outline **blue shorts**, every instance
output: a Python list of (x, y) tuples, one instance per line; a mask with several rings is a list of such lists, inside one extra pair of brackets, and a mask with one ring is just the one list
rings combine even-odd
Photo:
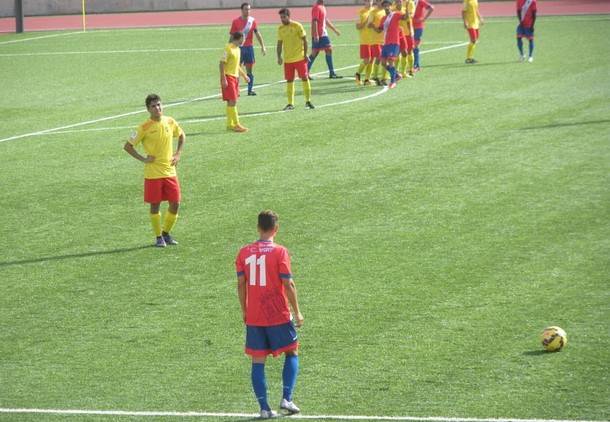
[(414, 40), (419, 41), (420, 41), (423, 34), (424, 29), (422, 28), (416, 28), (418, 29), (414, 29), (414, 37), (413, 35)]
[(292, 321), (284, 324), (272, 326), (246, 326), (246, 340), (245, 353), (252, 356), (266, 356), (270, 354), (277, 356), (287, 351), (297, 350), (298, 345), (297, 333)]
[(255, 64), (254, 47), (252, 46), (240, 46), (241, 55), (240, 60), (240, 64)]
[(400, 51), (400, 45), (398, 44), (387, 44), (382, 47), (381, 57), (383, 58), (387, 58), (396, 57), (399, 55)]
[(534, 29), (533, 27), (529, 28), (523, 27), (520, 23), (517, 27), (516, 33), (518, 38), (522, 38), (524, 37), (528, 39), (533, 39), (534, 37)]
[(323, 37), (319, 37), (318, 42), (316, 42), (312, 40), (312, 50), (325, 50), (332, 47), (331, 42), (328, 36), (321, 36)]

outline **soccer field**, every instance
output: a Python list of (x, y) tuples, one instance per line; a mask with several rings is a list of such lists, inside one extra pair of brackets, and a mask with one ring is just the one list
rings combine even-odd
[[(392, 90), (354, 85), (358, 43), (352, 23), (338, 23), (343, 35), (335, 38), (335, 65), (344, 80), (326, 80), (324, 59), (320, 56), (311, 71), (320, 75), (312, 82), (314, 110), (305, 110), (299, 81), (294, 112), (279, 112), (286, 103), (284, 78), (272, 47), (264, 58), (257, 47), (256, 81), (258, 97), (241, 96), (237, 106), (248, 134), (226, 132), (224, 103), (219, 100), (218, 62), (228, 34), (226, 26), (5, 35), (0, 38), (0, 139), (3, 249), (0, 255), (0, 409), (17, 408), (229, 413), (233, 416), (199, 416), (199, 420), (244, 420), (259, 409), (251, 391), (249, 359), (243, 354), (244, 331), (236, 291), (234, 261), (238, 248), (256, 238), (256, 214), (267, 207), (279, 212), (281, 227), (277, 241), (289, 248), (305, 324), (300, 330), (301, 370), (294, 397), (305, 416), (428, 417), (581, 420), (610, 420), (610, 288), (610, 16), (542, 17), (538, 23), (535, 63), (518, 63), (514, 37), (515, 19), (487, 19), (476, 54), (479, 65), (464, 65), (466, 35), (460, 20), (431, 20), (424, 36), (421, 72)], [(174, 234), (181, 245), (164, 249), (153, 248), (147, 207), (142, 201), (142, 165), (121, 150), (132, 130), (147, 118), (143, 99), (152, 91), (164, 98), (165, 114), (174, 117), (186, 131), (186, 146), (178, 169), (184, 198)], [(184, 416), (0, 413), (0, 420), (22, 421), (195, 420)], [(542, 353), (538, 335), (547, 324), (566, 329), (570, 343), (561, 353)], [(267, 361), (268, 398), (275, 408), (281, 399), (281, 359)], [(260, 25), (267, 46), (275, 47), (276, 25)]]

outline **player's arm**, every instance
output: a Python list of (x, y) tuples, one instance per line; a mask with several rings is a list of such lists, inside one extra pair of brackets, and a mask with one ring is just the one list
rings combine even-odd
[(266, 55), (266, 49), (262, 36), (258, 30), (257, 28), (254, 32), (255, 35), (261, 47), (262, 54), (265, 55)]
[(319, 40), (318, 27), (318, 18), (316, 17), (312, 17), (311, 27), (312, 33), (312, 39), (317, 42)]
[(144, 163), (150, 163), (154, 162), (155, 158), (154, 156), (148, 155), (145, 157), (140, 154), (128, 140), (125, 144), (123, 149), (130, 155), (136, 159)]
[(225, 62), (221, 60), (219, 63), (220, 81), (222, 88), (226, 88), (228, 85), (225, 72)]
[(433, 12), (434, 11), (434, 7), (433, 6), (429, 4), (427, 7), (427, 11), (425, 17), (424, 15), (423, 21), (426, 21), (430, 16)]
[(479, 9), (477, 7), (476, 13), (478, 18), (480, 22), (480, 25), (484, 25), (484, 20), (481, 14), (480, 13)]
[(290, 279), (282, 279), (288, 301), (293, 311), (293, 314), (295, 318), (295, 323), (296, 327), (302, 327), (304, 320), (303, 316), (300, 311), (298, 303), (297, 292), (296, 287), (294, 282), (291, 277)]
[(337, 36), (340, 36), (340, 32), (335, 26), (329, 19), (326, 19), (326, 22), (327, 26), (333, 30)]
[(247, 84), (250, 80), (246, 72), (241, 65), (238, 67), (238, 71), (239, 73)]
[(245, 324), (246, 318), (246, 303), (247, 291), (246, 280), (245, 275), (238, 275), (237, 291), (242, 313), (242, 317)]
[(462, 11), (462, 16), (464, 28), (467, 28), (466, 11), (464, 8)]
[(174, 153), (172, 158), (171, 165), (177, 165), (181, 155), (185, 141), (185, 135), (183, 131), (181, 131), (179, 136), (178, 137), (178, 144), (175, 153)]
[(277, 57), (278, 65), (283, 65), (282, 54), (283, 41), (279, 40), (278, 40), (276, 48)]
[(532, 12), (532, 21), (531, 26), (533, 29), (536, 19), (536, 10), (535, 10), (533, 11)]
[(304, 55), (305, 60), (308, 60), (308, 45), (307, 38), (308, 37), (304, 36), (302, 38), (303, 43), (303, 47)]

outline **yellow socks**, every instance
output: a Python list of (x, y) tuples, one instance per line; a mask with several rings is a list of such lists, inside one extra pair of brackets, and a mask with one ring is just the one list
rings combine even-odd
[(227, 126), (228, 128), (232, 128), (238, 125), (239, 124), (236, 106), (227, 106), (226, 112), (227, 114)]
[(367, 65), (368, 64), (363, 61), (359, 66), (358, 69), (357, 73), (360, 74), (362, 74)]
[(414, 53), (412, 52), (410, 53), (408, 53), (407, 58), (409, 72), (413, 72), (414, 68)]
[[(305, 99), (306, 102), (309, 102), (311, 98), (311, 85), (309, 80), (307, 79), (301, 82), (303, 82), (303, 92)], [(293, 88), (293, 99), (294, 97), (294, 86)]]
[(163, 232), (168, 233), (170, 233), (174, 226), (178, 217), (178, 214), (174, 214), (169, 211), (167, 211), (164, 216), (164, 219)]
[(473, 59), (476, 45), (475, 43), (469, 43), (468, 47), (467, 48), (467, 59)]
[(156, 237), (162, 236), (161, 235), (162, 230), (161, 227), (161, 214), (159, 213), (154, 214), (150, 214), (151, 225), (153, 229), (153, 231)]
[(401, 75), (402, 75), (406, 72), (407, 62), (407, 56), (405, 55), (406, 56), (401, 55), (400, 58), (398, 70)]
[(294, 105), (295, 90), (294, 83), (295, 82), (287, 82), (287, 94), (288, 104)]
[(372, 72), (373, 68), (373, 63), (371, 62), (372, 63), (368, 63), (368, 66), (367, 64), (366, 69), (365, 80), (369, 80), (371, 77)]

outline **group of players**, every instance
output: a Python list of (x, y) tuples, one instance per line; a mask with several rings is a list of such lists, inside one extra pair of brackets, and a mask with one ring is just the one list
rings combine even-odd
[[(258, 215), (259, 240), (241, 248), (235, 262), (238, 279), (238, 295), (246, 328), (246, 352), (252, 358), (251, 379), (262, 419), (276, 416), (268, 404), (264, 365), (268, 355), (286, 355), (282, 374), (283, 390), (280, 408), (291, 415), (301, 410), (291, 401), (299, 368), (297, 334), (295, 328), (303, 324), (290, 267), (290, 257), (285, 248), (275, 243), (274, 238), (279, 227), (277, 214), (268, 210)], [(426, 0), (374, 0), (365, 0), (355, 27), (360, 33), (360, 56), (362, 61), (355, 76), (357, 85), (388, 84), (391, 89), (402, 77), (412, 77), (420, 68), (419, 49), (426, 21), (435, 8)], [(185, 142), (185, 133), (175, 120), (163, 114), (161, 97), (150, 93), (144, 101), (150, 118), (136, 129), (124, 146), (125, 151), (144, 164), (144, 201), (150, 205), (150, 221), (156, 238), (155, 246), (162, 247), (179, 245), (170, 233), (176, 223), (181, 199), (181, 192), (176, 170)], [(306, 108), (313, 109), (309, 71), (319, 53), (324, 50), (330, 78), (342, 78), (334, 72), (331, 43), (328, 35), (327, 26), (339, 35), (339, 31), (327, 17), (323, 0), (316, 0), (312, 12), (312, 52), (309, 56), (306, 34), (302, 25), (290, 19), (290, 11), (284, 8), (279, 11), (281, 23), (278, 29), (277, 63), (284, 66), (288, 101), (284, 110), (294, 110), (294, 85), (295, 73), (302, 81)], [(239, 75), (248, 83), (247, 95), (254, 96), (254, 64), (253, 35), (257, 38), (264, 56), (266, 48), (255, 21), (250, 15), (250, 3), (242, 3), (240, 16), (232, 22), (230, 37), (219, 66), (223, 101), (227, 101), (227, 129), (239, 132), (248, 131), (240, 124), (236, 107), (239, 91)], [(529, 63), (533, 60), (533, 41), (536, 16), (536, 0), (517, 0), (517, 41), (521, 62), (526, 60), (523, 48), (523, 38), (529, 39)], [(464, 0), (462, 18), (470, 39), (465, 63), (474, 64), (474, 51), (483, 21), (478, 8), (478, 0)], [(170, 204), (162, 218), (159, 206), (165, 201)], [(178, 139), (177, 149), (172, 148), (174, 137)], [(143, 155), (136, 149), (141, 145), (147, 155)]]

